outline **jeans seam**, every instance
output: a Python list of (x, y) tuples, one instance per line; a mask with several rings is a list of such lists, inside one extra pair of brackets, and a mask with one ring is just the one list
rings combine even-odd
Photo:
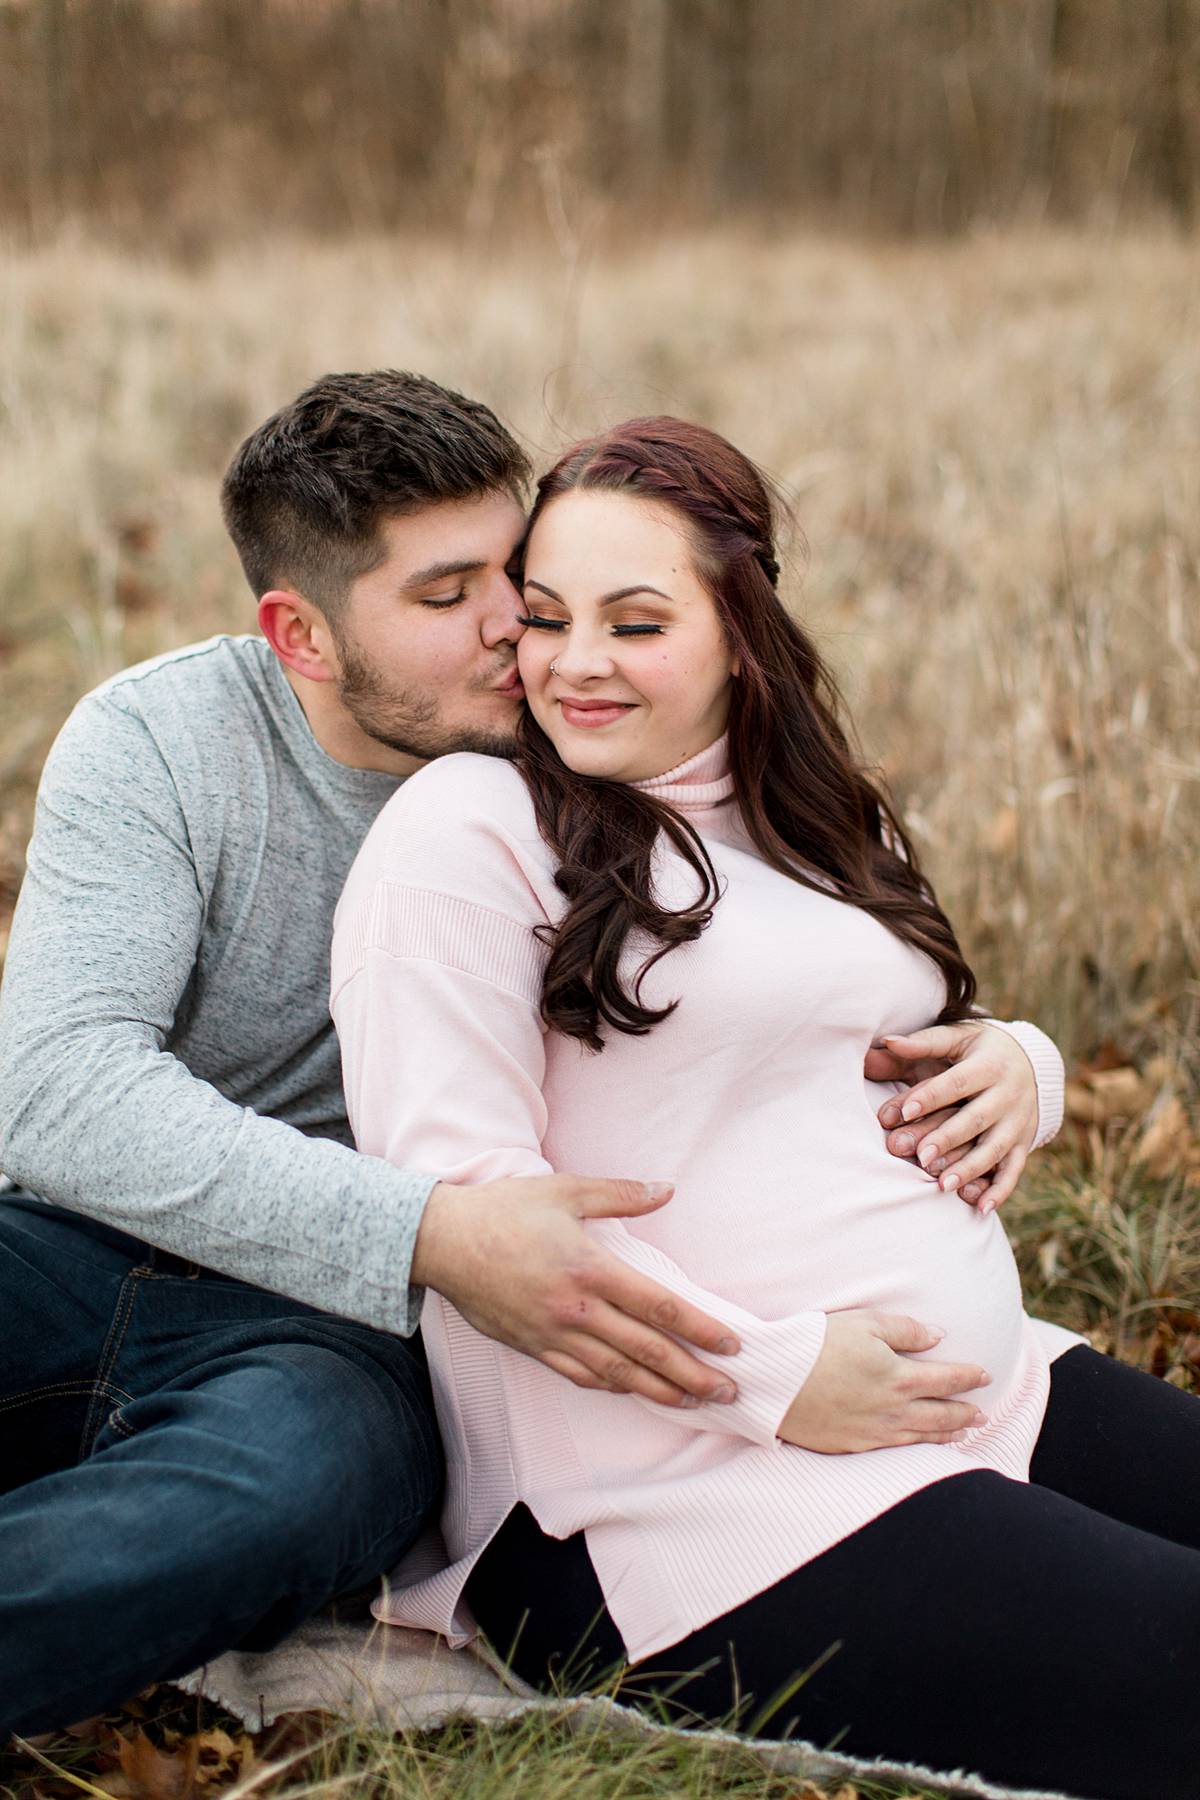
[(21, 1406), (43, 1398), (87, 1394), (95, 1395), (100, 1389), (105, 1389), (105, 1398), (131, 1401), (134, 1397), (115, 1384), (81, 1379), (77, 1381), (49, 1384), (0, 1399), (0, 1412)]
[(97, 1366), (94, 1395), (82, 1433), (79, 1452), (80, 1462), (88, 1455), (100, 1427), (101, 1388), (107, 1388), (109, 1376), (123, 1345), (131, 1317), (137, 1290), (135, 1285), (139, 1277), (148, 1272), (144, 1266), (132, 1270), (123, 1282), (108, 1335)]

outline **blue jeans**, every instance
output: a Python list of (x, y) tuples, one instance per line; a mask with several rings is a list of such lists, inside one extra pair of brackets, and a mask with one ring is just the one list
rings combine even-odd
[(330, 1599), (363, 1588), (396, 1562), (415, 1538), (441, 1493), (442, 1455), (421, 1346), (191, 1265), (97, 1223), (11, 1189), (0, 1194), (0, 1731), (38, 1732), (88, 1717), (156, 1680), (169, 1680), (230, 1648), (268, 1649)]

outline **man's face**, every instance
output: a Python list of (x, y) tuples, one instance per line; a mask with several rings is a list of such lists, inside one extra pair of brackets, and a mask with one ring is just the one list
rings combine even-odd
[(508, 494), (492, 493), (475, 500), (442, 503), (384, 522), (380, 532), (387, 554), (376, 569), (356, 579), (340, 612), (327, 620), (338, 660), (334, 679), (342, 704), (360, 729), (375, 740), (405, 754), (427, 759), (461, 749), (501, 755), (512, 753), (523, 692), (514, 659), (522, 602), (507, 573), (525, 524), (520, 505)]

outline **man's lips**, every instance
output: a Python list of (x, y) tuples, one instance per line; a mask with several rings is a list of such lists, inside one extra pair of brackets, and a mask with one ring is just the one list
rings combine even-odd
[(508, 674), (503, 682), (496, 685), (492, 690), (507, 697), (523, 697), (524, 691), (519, 673), (515, 667)]
[(560, 697), (559, 702), (564, 720), (569, 724), (584, 728), (595, 728), (614, 723), (628, 715), (635, 707), (635, 703), (628, 703), (602, 698), (579, 699), (566, 696)]

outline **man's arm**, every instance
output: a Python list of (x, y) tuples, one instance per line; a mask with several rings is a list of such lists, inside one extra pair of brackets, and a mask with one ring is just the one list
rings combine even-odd
[[(408, 1334), (419, 1322), (423, 1279), (435, 1279), (482, 1328), (518, 1346), (557, 1344), (582, 1305), (603, 1314), (592, 1337), (598, 1366), (626, 1369), (666, 1398), (713, 1391), (721, 1380), (675, 1339), (717, 1350), (727, 1331), (641, 1276), (597, 1268), (581, 1217), (643, 1213), (664, 1201), (640, 1183), (553, 1177), (480, 1188), (478, 1211), (462, 1210), (472, 1190), (457, 1190), (453, 1205), (427, 1204), (435, 1179), (296, 1130), (233, 1103), (163, 1048), (196, 969), (205, 912), (186, 823), (169, 771), (142, 722), (109, 699), (92, 698), (78, 707), (48, 758), (0, 1000), (0, 1169), (42, 1196), (229, 1275), (382, 1329)], [(511, 1226), (502, 1242), (480, 1237), (476, 1219), (504, 1204)]]
[(432, 1177), (400, 1169), (251, 1112), (195, 1076), (163, 1047), (195, 969), (205, 910), (185, 821), (169, 772), (143, 723), (108, 697), (81, 703), (47, 760), (0, 1000), (0, 1168), (31, 1191), (221, 1272), (388, 1330), (414, 1330), (421, 1296), (409, 1288), (410, 1260)]

